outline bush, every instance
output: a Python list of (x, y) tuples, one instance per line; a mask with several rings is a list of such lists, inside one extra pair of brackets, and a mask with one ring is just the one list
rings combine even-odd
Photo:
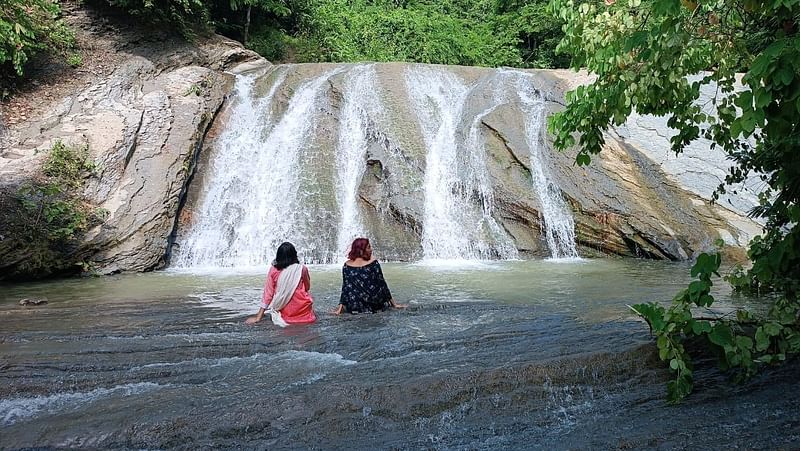
[(491, 23), (470, 18), (465, 10), (450, 11), (437, 4), (420, 4), (407, 8), (348, 2), (341, 0), (323, 0), (311, 7), (302, 27), (304, 35), (317, 44), (325, 61), (411, 61), (429, 63), (494, 66), (505, 65), (518, 65), (522, 62), (516, 46), (517, 38), (510, 33), (499, 33), (491, 27)]
[[(60, 9), (58, 3), (48, 0), (5, 0), (0, 11), (0, 66), (12, 66), (10, 71), (22, 76), (24, 65), (34, 53), (44, 51), (49, 51), (65, 57), (68, 51), (74, 47), (74, 34), (64, 22), (59, 19)], [(9, 72), (6, 68), (2, 72)]]
[(268, 60), (273, 61), (283, 60), (287, 53), (287, 36), (278, 29), (264, 27), (257, 30), (251, 35), (247, 44), (248, 48), (255, 51)]
[(94, 164), (89, 160), (88, 146), (69, 146), (57, 141), (53, 146), (43, 166), (44, 180), (21, 187), (17, 193), (17, 198), (25, 214), (27, 235), (31, 242), (44, 240), (56, 243), (64, 243), (74, 238), (86, 229), (95, 216), (81, 200), (78, 191), (83, 187), (85, 179), (94, 169)]
[(131, 15), (139, 18), (145, 22), (167, 25), (176, 30), (185, 37), (192, 37), (197, 29), (206, 29), (210, 24), (209, 2), (201, 0), (106, 0), (110, 5), (119, 8)]

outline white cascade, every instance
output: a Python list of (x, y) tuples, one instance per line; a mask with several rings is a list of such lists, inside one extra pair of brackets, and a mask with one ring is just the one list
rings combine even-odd
[(571, 212), (561, 194), (561, 190), (552, 180), (543, 154), (546, 150), (544, 135), (545, 129), (545, 101), (535, 88), (529, 75), (524, 73), (513, 71), (504, 71), (505, 74), (516, 78), (516, 88), (525, 117), (525, 129), (526, 139), (530, 152), (530, 168), (534, 191), (539, 199), (542, 207), (541, 212), (544, 224), (544, 233), (552, 259), (571, 259), (579, 257), (576, 247), (575, 237), (574, 222)]
[(477, 191), (481, 205), (481, 215), (479, 227), (484, 230), (485, 234), (493, 239), (489, 242), (481, 240), (475, 243), (481, 256), (488, 256), (495, 253), (498, 258), (505, 260), (519, 259), (518, 251), (512, 238), (492, 216), (494, 208), (494, 195), (486, 160), (486, 154), (485, 139), (482, 133), (482, 121), (500, 105), (500, 101), (496, 98), (494, 104), (476, 116), (470, 126), (465, 143), (466, 157), (468, 159), (466, 180), (471, 180)]
[[(498, 258), (517, 258), (516, 250), (507, 234), (491, 216), (492, 202), (491, 186), (486, 166), (484, 142), (480, 132), (481, 115), (468, 122), (467, 138), (463, 138), (465, 104), (474, 86), (469, 88), (453, 73), (427, 67), (416, 67), (406, 71), (406, 83), (411, 102), (417, 115), (427, 150), (424, 189), (425, 196), (422, 244), (424, 256), (426, 260), (455, 259), (464, 260)], [(488, 114), (492, 108), (481, 114)]]
[(375, 65), (361, 65), (353, 68), (348, 73), (343, 95), (343, 99), (336, 151), (336, 167), (337, 171), (336, 190), (336, 197), (339, 210), (339, 224), (337, 236), (337, 248), (340, 258), (344, 256), (354, 238), (367, 235), (358, 206), (358, 190), (366, 165), (366, 157), (370, 119), (382, 114), (383, 110), (378, 95)]
[(302, 236), (302, 228), (296, 227), (302, 207), (299, 178), (300, 154), (312, 138), (317, 117), (318, 101), (329, 78), (343, 70), (338, 67), (302, 84), (294, 91), (285, 113), (274, 126), (270, 108), (274, 95), (285, 79), (285, 71), (276, 75), (269, 92), (257, 102), (252, 94), (255, 78), (238, 76), (236, 86), (237, 103), (231, 115), (232, 120), (219, 139), (219, 148), (208, 172), (214, 174), (196, 212), (198, 218), (184, 242), (178, 249), (173, 264), (178, 267), (200, 267), (207, 266), (240, 267), (262, 266), (272, 260), (276, 248), (282, 241), (291, 241), (301, 248), (308, 237)]

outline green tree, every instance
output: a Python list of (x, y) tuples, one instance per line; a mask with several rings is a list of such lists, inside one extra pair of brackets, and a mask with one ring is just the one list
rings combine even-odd
[(292, 16), (297, 24), (296, 36), (318, 47), (317, 58), (326, 61), (407, 61), (488, 66), (549, 67), (566, 63), (565, 57), (555, 57), (555, 47), (561, 35), (560, 23), (546, 13), (546, 0), (296, 0), (291, 2)]
[(60, 9), (58, 2), (47, 0), (0, 0), (0, 66), (10, 65), (17, 75), (23, 75), (24, 65), (33, 54), (42, 51), (52, 51), (66, 56), (67, 51), (74, 46), (74, 35), (66, 25), (59, 19)]
[[(603, 132), (610, 126), (622, 124), (635, 108), (638, 113), (669, 117), (668, 124), (678, 132), (671, 140), (672, 149), (679, 154), (687, 144), (702, 136), (712, 141), (712, 146), (722, 148), (735, 164), (716, 194), (756, 173), (764, 182), (760, 206), (751, 213), (767, 220), (763, 236), (754, 239), (748, 251), (753, 267), (731, 278), (736, 288), (772, 292), (769, 314), (757, 318), (742, 310), (736, 318), (712, 318), (702, 321), (694, 319), (692, 308), (712, 305), (710, 277), (719, 267), (718, 257), (701, 255), (691, 274), (699, 278), (675, 298), (668, 310), (653, 302), (632, 307), (647, 320), (656, 335), (661, 358), (668, 361), (677, 378), (668, 387), (669, 400), (677, 401), (692, 391), (691, 359), (681, 343), (686, 337), (701, 336), (719, 353), (722, 366), (745, 378), (763, 364), (784, 360), (788, 354), (800, 352), (800, 339), (798, 289), (800, 285), (800, 207), (797, 202), (800, 197), (800, 133), (800, 37), (798, 33), (800, 2), (779, 0), (648, 0), (590, 1), (552, 0), (551, 8), (564, 23), (564, 38), (558, 47), (572, 54), (572, 67), (596, 74), (595, 82), (568, 93), (566, 109), (550, 118), (549, 129), (555, 136), (555, 145), (563, 150), (578, 144), (577, 164), (585, 166), (604, 144)], [(716, 114), (708, 115), (698, 101), (702, 85), (715, 85), (718, 93), (712, 101)], [(737, 89), (738, 71), (745, 72)]]
[(230, 0), (230, 6), (231, 10), (236, 11), (245, 7), (246, 12), (242, 43), (247, 46), (248, 42), (252, 11), (254, 7), (264, 13), (272, 14), (278, 17), (285, 17), (289, 16), (291, 12), (285, 1), (281, 0)]
[(210, 22), (209, 3), (205, 0), (106, 0), (110, 5), (121, 9), (129, 14), (146, 22), (170, 25), (184, 36), (189, 37), (193, 36), (197, 30), (203, 30), (209, 27)]
[(548, 0), (496, 0), (495, 9), (496, 13), (493, 18), (493, 28), (498, 32), (513, 33), (518, 39), (518, 47), (522, 60), (521, 67), (554, 68), (568, 67), (569, 57), (565, 54), (556, 54), (556, 48), (563, 35), (560, 22), (550, 13)]

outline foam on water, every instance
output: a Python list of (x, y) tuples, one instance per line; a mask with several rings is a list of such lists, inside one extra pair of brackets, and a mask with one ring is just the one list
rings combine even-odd
[(333, 364), (352, 365), (357, 364), (357, 361), (346, 359), (341, 355), (337, 353), (325, 353), (309, 351), (290, 350), (281, 354), (291, 359), (302, 360), (319, 363)]
[(323, 366), (330, 365), (353, 365), (358, 363), (357, 361), (345, 359), (342, 355), (335, 353), (324, 353), (309, 351), (303, 351), (291, 350), (274, 354), (262, 353), (257, 353), (249, 356), (239, 357), (205, 358), (197, 358), (188, 360), (173, 362), (158, 362), (132, 367), (127, 371), (132, 372), (156, 368), (175, 367), (188, 366), (186, 367), (216, 368), (230, 365), (245, 364), (266, 361), (272, 362), (279, 361), (290, 361), (310, 363)]
[(43, 413), (55, 413), (80, 409), (84, 404), (92, 403), (101, 399), (113, 396), (121, 396), (125, 397), (137, 395), (170, 386), (146, 382), (114, 386), (110, 388), (99, 388), (86, 392), (64, 393), (57, 393), (52, 395), (27, 398), (16, 398), (0, 400), (0, 417), (4, 426), (8, 426)]
[(501, 271), (506, 269), (500, 262), (488, 260), (449, 259), (423, 259), (410, 265), (413, 266), (422, 267), (437, 271), (445, 272), (452, 271), (458, 272), (467, 270), (472, 271)]

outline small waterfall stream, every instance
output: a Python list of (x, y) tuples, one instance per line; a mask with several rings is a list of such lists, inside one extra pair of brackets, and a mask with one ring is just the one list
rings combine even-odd
[(178, 250), (175, 266), (235, 266), (242, 267), (262, 265), (273, 258), (274, 250), (282, 241), (289, 240), (301, 246), (309, 239), (296, 233), (298, 217), (304, 206), (298, 202), (300, 186), (297, 169), (300, 164), (300, 152), (309, 139), (315, 124), (317, 102), (323, 87), (330, 77), (343, 69), (339, 68), (327, 72), (302, 84), (293, 95), (286, 111), (278, 123), (270, 127), (271, 116), (263, 111), (268, 111), (274, 95), (284, 78), (280, 74), (276, 78), (268, 94), (258, 102), (252, 100), (252, 78), (240, 77), (237, 81), (237, 96), (240, 101), (232, 113), (237, 125), (228, 127), (220, 140), (219, 147), (225, 151), (217, 152), (211, 170), (215, 176), (199, 211), (199, 217), (182, 249)]
[(345, 85), (344, 97), (336, 153), (337, 185), (336, 190), (340, 219), (337, 238), (337, 249), (342, 256), (346, 253), (352, 240), (356, 237), (366, 235), (366, 230), (363, 224), (357, 202), (358, 190), (365, 168), (366, 152), (368, 144), (368, 123), (370, 116), (380, 114), (382, 109), (377, 94), (377, 85), (374, 65), (355, 66), (350, 72)]
[(197, 212), (198, 219), (183, 244), (174, 251), (172, 265), (178, 267), (235, 264), (238, 256), (229, 252), (231, 242), (243, 227), (251, 207), (238, 196), (231, 196), (232, 192), (238, 192), (258, 176), (253, 160), (253, 151), (261, 147), (261, 135), (265, 127), (272, 124), (270, 102), (287, 74), (283, 71), (270, 76), (277, 76), (267, 95), (260, 99), (254, 99), (253, 92), (256, 75), (236, 76), (233, 99), (237, 102), (230, 116), (236, 118), (236, 126), (226, 127), (219, 140), (219, 146), (228, 150), (216, 153), (208, 171), (214, 174), (213, 183), (208, 184), (204, 197)]
[(477, 257), (467, 230), (464, 216), (468, 211), (462, 181), (458, 176), (458, 148), (456, 134), (468, 89), (454, 74), (427, 68), (418, 68), (405, 72), (408, 91), (418, 117), (427, 149), (424, 186), (425, 194), (422, 243), (425, 259), (473, 259)]
[(544, 147), (544, 140), (543, 136), (545, 119), (545, 102), (537, 95), (532, 95), (524, 90), (520, 90), (519, 94), (523, 104), (526, 108), (527, 118), (525, 126), (526, 135), (530, 150), (530, 166), (534, 189), (542, 205), (542, 213), (545, 229), (545, 236), (553, 259), (570, 258), (578, 258), (575, 241), (574, 221), (569, 209), (560, 192), (560, 188), (551, 181), (545, 162), (541, 154)]
[(563, 198), (559, 187), (553, 182), (548, 169), (548, 164), (543, 155), (546, 148), (544, 139), (545, 127), (545, 101), (535, 87), (529, 74), (513, 70), (500, 70), (500, 80), (507, 80), (506, 84), (514, 86), (525, 116), (525, 134), (530, 153), (530, 168), (534, 191), (541, 204), (541, 214), (544, 224), (544, 234), (553, 259), (569, 259), (580, 258), (577, 251), (573, 218), (569, 208)]
[[(471, 260), (496, 258), (512, 259), (518, 256), (512, 240), (492, 217), (493, 194), (485, 159), (484, 141), (481, 135), (481, 119), (493, 109), (494, 105), (471, 120), (464, 117), (465, 104), (476, 85), (469, 87), (451, 72), (425, 67), (417, 67), (406, 71), (406, 81), (409, 96), (417, 116), (427, 149), (425, 176), (425, 202), (422, 244), (425, 258), (430, 260), (449, 259)], [(469, 126), (466, 138), (462, 137), (465, 120)]]

